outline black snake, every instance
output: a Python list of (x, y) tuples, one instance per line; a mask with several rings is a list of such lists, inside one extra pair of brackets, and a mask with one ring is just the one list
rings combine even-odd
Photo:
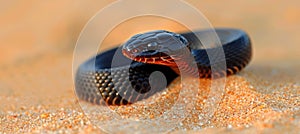
[[(196, 35), (201, 36), (213, 31), (209, 30), (202, 30), (195, 32), (189, 32), (177, 34), (163, 30), (153, 31), (147, 33), (135, 35), (124, 44), (123, 46), (106, 51), (95, 56), (82, 64), (78, 69), (76, 74), (75, 83), (76, 93), (79, 98), (95, 104), (122, 105), (133, 103), (139, 100), (147, 98), (155, 93), (164, 89), (165, 85), (157, 84), (165, 79), (151, 78), (151, 74), (156, 71), (161, 72), (165, 77), (167, 85), (180, 75), (178, 67), (183, 66), (180, 70), (192, 75), (196, 75), (202, 78), (209, 78), (213, 76), (218, 77), (234, 74), (244, 68), (250, 61), (252, 54), (251, 43), (249, 37), (244, 31), (236, 29), (214, 29), (221, 41), (222, 47), (208, 48), (206, 50), (199, 40)], [(212, 73), (211, 68), (212, 64), (218, 67), (218, 61), (213, 63), (209, 60), (208, 52), (217, 52), (221, 48), (224, 50), (224, 57), (220, 64), (226, 62), (225, 70), (220, 69)], [(197, 66), (196, 70), (190, 67), (187, 57), (192, 56), (192, 60)], [(181, 49), (189, 50), (187, 53)]]

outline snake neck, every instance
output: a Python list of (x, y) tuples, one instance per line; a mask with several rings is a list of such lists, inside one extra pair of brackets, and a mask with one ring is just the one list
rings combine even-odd
[(190, 54), (183, 54), (179, 55), (175, 55), (171, 56), (174, 61), (174, 64), (171, 66), (170, 66), (172, 70), (176, 72), (178, 75), (187, 76), (198, 77), (199, 75), (199, 71), (197, 65), (194, 60), (194, 57)]

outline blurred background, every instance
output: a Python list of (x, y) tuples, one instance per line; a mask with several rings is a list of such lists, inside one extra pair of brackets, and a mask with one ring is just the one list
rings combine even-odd
[[(67, 0), (57, 1), (44, 1), (32, 0), (26, 1), (12, 0), (10, 1), (2, 1), (0, 7), (0, 16), (1, 20), (0, 25), (1, 32), (0, 37), (0, 47), (1, 53), (0, 60), (1, 66), (14, 63), (23, 59), (35, 57), (37, 55), (66, 50), (72, 51), (80, 32), (89, 19), (98, 11), (113, 1), (111, 0), (99, 1), (91, 0), (83, 2)], [(271, 0), (236, 1), (232, 0), (226, 1), (220, 1), (214, 0), (206, 1), (188, 0), (186, 1), (194, 6), (204, 13), (213, 26), (218, 27), (231, 27), (243, 29), (249, 33), (253, 41), (255, 49), (255, 61), (268, 57), (272, 60), (287, 59), (297, 59), (299, 56), (297, 43), (299, 42), (300, 28), (299, 24), (300, 20), (300, 2), (296, 0), (280, 1), (275, 2)]]
[[(49, 1), (33, 0), (1, 0), (0, 9), (0, 98), (1, 101), (0, 111), (11, 110), (17, 110), (21, 107), (26, 107), (42, 105), (50, 108), (65, 107), (78, 107), (77, 103), (72, 103), (66, 106), (66, 102), (75, 102), (76, 99), (73, 93), (72, 70), (72, 56), (76, 41), (79, 36), (80, 32), (91, 17), (96, 14), (99, 10), (115, 1), (112, 0), (88, 0), (84, 1), (72, 0), (53, 0)], [(253, 0), (249, 1), (223, 0), (185, 0), (189, 3), (197, 8), (204, 14), (214, 27), (226, 27), (239, 28), (245, 30), (250, 36), (253, 44), (254, 54), (253, 60), (249, 66), (250, 70), (256, 70), (278, 68), (293, 69), (299, 67), (300, 45), (300, 0), (277, 1), (271, 0)], [(122, 40), (122, 35), (116, 35), (111, 39), (112, 43), (108, 41), (107, 44), (120, 43)], [(289, 72), (291, 76), (298, 73)]]

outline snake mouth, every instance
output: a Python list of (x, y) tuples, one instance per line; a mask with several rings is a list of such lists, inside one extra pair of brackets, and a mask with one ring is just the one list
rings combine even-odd
[[(123, 53), (124, 55), (132, 60), (139, 61), (139, 62), (144, 61), (146, 62), (147, 60), (144, 59), (156, 59), (156, 62), (159, 62), (160, 60), (164, 60), (171, 59), (168, 57), (170, 57), (169, 55), (163, 52), (160, 52), (155, 50), (151, 50), (143, 51), (138, 53), (134, 53), (134, 54), (128, 51), (124, 50), (123, 49)], [(155, 63), (155, 61), (154, 61), (150, 63)]]
[(159, 52), (155, 50), (146, 50), (148, 51), (143, 51), (135, 55), (135, 56), (142, 57), (140, 56), (145, 57), (145, 56), (150, 57), (155, 56), (159, 54)]

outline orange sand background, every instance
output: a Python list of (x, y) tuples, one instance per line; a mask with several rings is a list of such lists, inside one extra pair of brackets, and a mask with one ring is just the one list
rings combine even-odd
[[(36, 0), (12, 1), (1, 2), (0, 9), (0, 100), (0, 132), (70, 132), (74, 133), (81, 132), (102, 132), (93, 126), (81, 110), (73, 90), (72, 73), (72, 56), (74, 47), (80, 32), (90, 17), (113, 1), (89, 1), (81, 2), (68, 0), (54, 1), (40, 1)], [(210, 126), (198, 131), (205, 133), (218, 133), (222, 132), (233, 133), (243, 132), (248, 133), (266, 132), (270, 133), (282, 131), (296, 133), (300, 131), (300, 94), (299, 71), (300, 65), (299, 60), (300, 54), (299, 49), (300, 37), (300, 4), (299, 0), (279, 1), (266, 0), (262, 1), (256, 0), (242, 2), (233, 0), (222, 1), (214, 0), (199, 1), (195, 0), (186, 1), (201, 10), (214, 27), (229, 27), (240, 28), (248, 32), (252, 39), (254, 54), (251, 64), (243, 71), (237, 75), (227, 78), (226, 92), (219, 109), (215, 113)], [(123, 40), (123, 36), (117, 35), (112, 42), (108, 41), (106, 43), (118, 43)], [(189, 124), (189, 118), (182, 124)], [(189, 129), (190, 125), (185, 127)]]

